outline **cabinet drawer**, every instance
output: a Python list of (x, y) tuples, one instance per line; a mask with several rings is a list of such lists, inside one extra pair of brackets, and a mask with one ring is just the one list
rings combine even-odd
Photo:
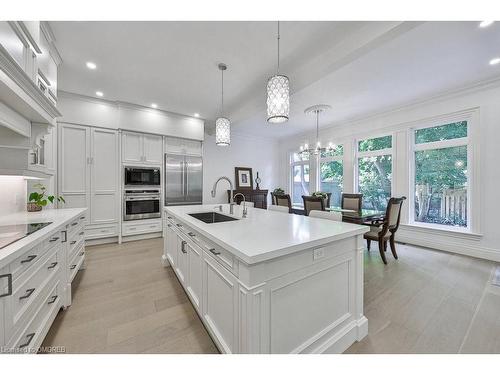
[(118, 230), (117, 225), (109, 225), (111, 226), (87, 227), (85, 229), (85, 239), (105, 238), (109, 237), (118, 236)]
[(36, 300), (44, 293), (44, 289), (51, 279), (58, 276), (62, 261), (62, 253), (59, 248), (55, 251), (49, 253), (38, 263), (37, 267), (30, 276), (20, 285), (14, 284), (14, 288), (10, 306), (10, 312), (11, 321), (8, 323), (14, 332), (17, 328), (18, 324), (24, 319), (24, 314), (32, 310)]
[(75, 234), (82, 229), (86, 218), (85, 214), (80, 216), (74, 219), (67, 225), (68, 233), (68, 238), (72, 237)]
[(85, 257), (85, 249), (82, 245), (82, 247), (79, 251), (75, 253), (73, 259), (71, 259), (68, 263), (68, 268), (69, 282), (72, 282), (77, 273), (81, 268), (83, 264)]
[(14, 352), (20, 352), (33, 353), (38, 348), (61, 305), (61, 298), (62, 290), (60, 281), (56, 279), (47, 286), (46, 291), (40, 304), (25, 328), (21, 333), (12, 338), (8, 347), (13, 349)]
[(14, 281), (28, 270), (35, 266), (42, 257), (46, 254), (48, 250), (52, 249), (61, 243), (61, 238), (62, 236), (60, 230), (53, 235), (47, 238), (15, 260), (10, 264), (10, 272)]
[(126, 236), (129, 235), (159, 232), (162, 230), (162, 225), (161, 220), (158, 220), (154, 222), (139, 223), (141, 222), (135, 223), (124, 223), (122, 226), (122, 235)]
[(227, 269), (236, 275), (237, 273), (237, 263), (234, 257), (231, 253), (208, 240), (198, 234), (192, 232), (188, 232), (187, 237), (196, 245), (201, 248), (204, 252), (210, 256)]
[(78, 242), (70, 248), (69, 252), (68, 253), (68, 261), (70, 261), (75, 257), (77, 253), (83, 251), (81, 250), (85, 250), (85, 243), (82, 237), (82, 240)]

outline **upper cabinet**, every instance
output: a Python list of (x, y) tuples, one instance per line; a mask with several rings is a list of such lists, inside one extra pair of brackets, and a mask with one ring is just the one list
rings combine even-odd
[(163, 140), (162, 136), (131, 132), (122, 132), (122, 163), (128, 163), (146, 165), (161, 165), (163, 152), (162, 147)]
[(172, 154), (178, 154), (198, 156), (202, 156), (202, 142), (200, 141), (183, 139), (179, 138), (169, 137), (165, 137), (165, 152)]

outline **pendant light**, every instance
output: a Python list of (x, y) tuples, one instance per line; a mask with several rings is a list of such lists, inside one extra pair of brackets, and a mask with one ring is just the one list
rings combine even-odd
[(322, 152), (332, 151), (335, 147), (330, 141), (328, 147), (321, 147), (321, 143), (319, 140), (319, 115), (323, 112), (327, 110), (331, 109), (331, 106), (323, 104), (316, 105), (306, 108), (304, 111), (305, 114), (314, 114), (316, 117), (316, 143), (314, 147), (310, 147), (307, 143), (300, 147), (299, 155), (304, 156), (309, 156), (313, 155), (317, 156)]
[(289, 117), (289, 77), (279, 74), (280, 44), (280, 35), (279, 20), (278, 22), (278, 26), (277, 41), (278, 49), (277, 56), (278, 54), (277, 74), (268, 79), (267, 88), (267, 121), (270, 123), (282, 123), (288, 121)]
[(223, 115), (224, 95), (224, 72), (228, 67), (223, 63), (219, 63), (218, 67), (221, 72), (222, 79), (221, 102), (221, 110), (220, 117), (216, 121), (215, 126), (216, 124), (216, 144), (219, 146), (230, 146), (230, 120)]

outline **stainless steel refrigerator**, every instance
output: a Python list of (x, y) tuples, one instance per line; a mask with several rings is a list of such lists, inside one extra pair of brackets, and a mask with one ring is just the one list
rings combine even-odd
[(172, 154), (165, 154), (164, 160), (165, 164), (165, 185), (165, 193), (164, 206), (202, 204), (203, 165), (202, 158), (193, 156), (187, 156)]

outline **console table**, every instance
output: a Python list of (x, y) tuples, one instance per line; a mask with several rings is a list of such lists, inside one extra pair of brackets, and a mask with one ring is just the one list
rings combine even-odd
[[(240, 189), (233, 191), (233, 195), (239, 193), (244, 194), (246, 202), (254, 202), (254, 207), (263, 209), (267, 209), (267, 200), (268, 190), (262, 190)], [(239, 204), (244, 199), (238, 195), (235, 200), (235, 203)], [(228, 202), (230, 201), (230, 190), (227, 190)]]

